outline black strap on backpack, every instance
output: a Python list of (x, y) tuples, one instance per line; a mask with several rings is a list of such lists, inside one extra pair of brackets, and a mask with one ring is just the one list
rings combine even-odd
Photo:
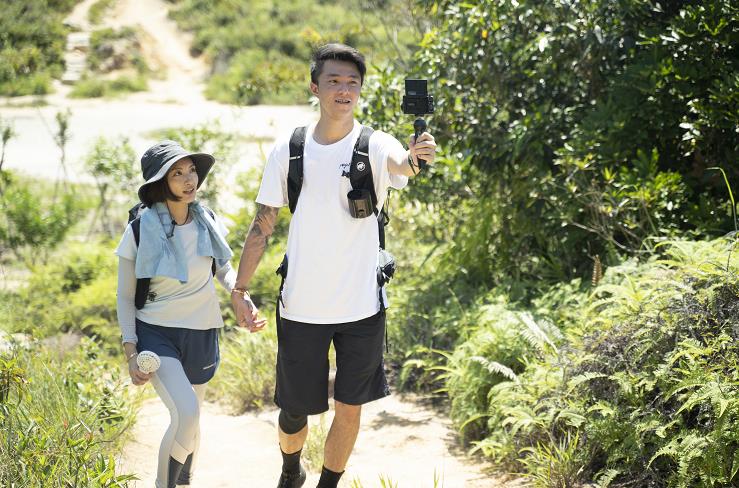
[[(149, 296), (149, 291), (151, 278), (137, 278), (135, 296), (135, 307), (139, 310), (144, 307)], [(140, 212), (145, 207), (140, 202), (129, 211), (129, 222), (131, 226), (137, 248), (140, 241)], [(216, 275), (216, 264), (215, 259), (213, 257), (211, 267), (212, 276)], [(215, 219), (215, 215), (212, 210), (204, 206), (203, 208), (207, 211), (211, 218)]]
[(287, 183), (289, 206), (291, 214), (295, 212), (298, 199), (301, 191), (303, 180), (303, 170), (304, 150), (307, 127), (303, 126), (295, 129), (290, 139), (289, 146), (289, 165)]

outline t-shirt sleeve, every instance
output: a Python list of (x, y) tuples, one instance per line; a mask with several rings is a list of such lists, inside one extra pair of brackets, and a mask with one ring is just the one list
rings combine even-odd
[(389, 134), (381, 131), (375, 131), (370, 140), (370, 156), (373, 168), (373, 176), (378, 183), (377, 187), (380, 193), (386, 192), (388, 188), (401, 189), (407, 185), (408, 181), (408, 177), (401, 175), (394, 175), (389, 172), (388, 165), (388, 161), (391, 156), (397, 160), (402, 160), (405, 156), (406, 150), (399, 141)]
[(256, 200), (257, 203), (268, 206), (277, 208), (282, 207), (288, 204), (287, 181), (287, 176), (289, 164), (289, 141), (284, 139), (277, 142), (270, 153), (264, 170), (260, 187)]
[(129, 223), (114, 253), (119, 257), (134, 261), (136, 260), (137, 248), (131, 225)]

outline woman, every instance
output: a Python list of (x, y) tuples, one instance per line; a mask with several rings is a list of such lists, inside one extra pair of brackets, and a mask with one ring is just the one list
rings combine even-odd
[[(116, 251), (119, 258), (118, 287), (118, 317), (131, 379), (136, 386), (150, 381), (170, 412), (171, 421), (160, 446), (156, 488), (172, 488), (178, 485), (189, 485), (199, 444), (199, 412), (207, 382), (213, 377), (219, 363), (218, 330), (223, 324), (213, 279), (214, 275), (227, 290), (232, 290), (236, 274), (229, 263), (232, 253), (224, 238), (227, 232), (219, 218), (196, 201), (196, 193), (215, 161), (211, 155), (189, 152), (173, 141), (162, 141), (145, 152), (140, 160), (145, 182), (137, 192), (145, 208), (126, 230)], [(154, 351), (162, 360), (156, 373), (144, 374), (137, 366), (136, 355), (143, 350)], [(137, 301), (137, 285), (139, 294), (146, 293)]]

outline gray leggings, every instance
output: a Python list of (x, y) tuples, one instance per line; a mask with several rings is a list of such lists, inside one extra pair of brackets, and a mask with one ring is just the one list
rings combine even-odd
[(199, 415), (207, 384), (191, 385), (179, 360), (169, 357), (162, 356), (160, 367), (151, 379), (152, 385), (170, 412), (170, 424), (162, 440), (159, 453), (156, 484), (156, 488), (167, 488), (169, 482), (168, 478), (169, 462), (170, 456), (181, 463), (185, 463), (188, 456), (192, 454), (191, 472), (195, 465), (200, 438)]

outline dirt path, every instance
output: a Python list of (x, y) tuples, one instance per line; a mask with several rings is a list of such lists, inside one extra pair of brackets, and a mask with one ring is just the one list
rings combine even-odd
[[(380, 476), (388, 478), (400, 488), (433, 488), (435, 472), (439, 479), (438, 488), (511, 488), (524, 486), (516, 482), (506, 482), (465, 457), (454, 444), (454, 433), (447, 419), (413, 399), (393, 396), (365, 405), (363, 413), (363, 426), (340, 488), (354, 488), (353, 481), (359, 479), (363, 488), (381, 487)], [(193, 488), (271, 488), (276, 484), (281, 466), (281, 459), (276, 442), (276, 410), (269, 409), (257, 414), (230, 416), (215, 404), (206, 403), (201, 418), (201, 451)], [(119, 472), (135, 473), (141, 480), (131, 486), (139, 488), (154, 487), (157, 449), (169, 420), (167, 410), (157, 398), (146, 401), (138, 415), (133, 434), (135, 440), (126, 448)], [(314, 488), (318, 474), (311, 471), (304, 488)], [(325, 419), (326, 428), (330, 423), (330, 416)], [(318, 420), (311, 416), (311, 424)]]

